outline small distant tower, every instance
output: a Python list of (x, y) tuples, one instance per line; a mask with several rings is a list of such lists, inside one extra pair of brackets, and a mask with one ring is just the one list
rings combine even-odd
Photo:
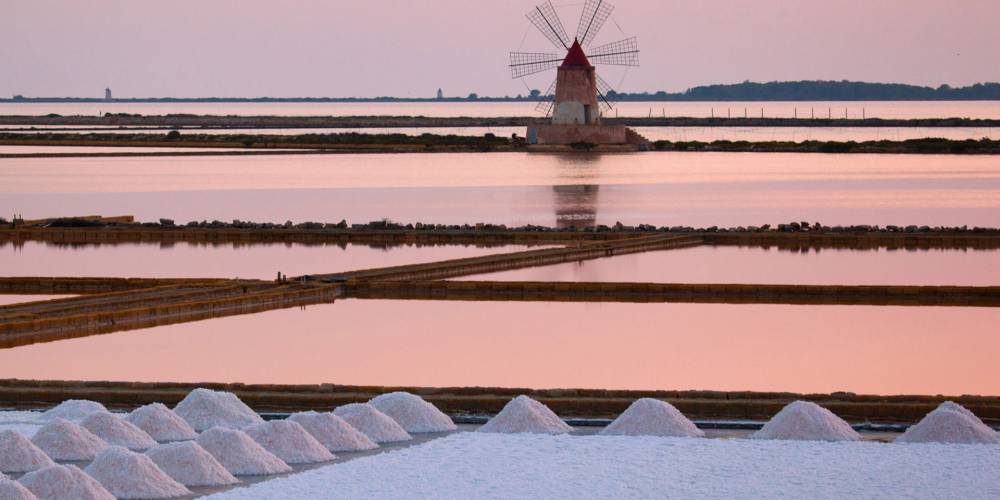
[(444, 99), (443, 89), (439, 88), (436, 95), (438, 100)]
[(113, 100), (112, 96), (112, 92), (110, 88), (106, 87), (104, 94), (104, 100), (107, 101), (111, 101)]

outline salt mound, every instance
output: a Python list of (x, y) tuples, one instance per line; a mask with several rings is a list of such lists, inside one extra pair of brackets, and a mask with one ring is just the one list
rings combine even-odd
[(650, 398), (643, 398), (635, 401), (623, 413), (599, 433), (603, 435), (649, 436), (672, 437), (704, 437), (705, 433), (672, 405), (666, 402)]
[(54, 465), (27, 474), (20, 479), (20, 483), (24, 486), (40, 500), (115, 500), (114, 496), (95, 479), (85, 473), (75, 466), (69, 465)]
[(376, 443), (385, 443), (411, 440), (412, 436), (394, 420), (369, 404), (363, 403), (354, 403), (337, 407), (333, 413), (343, 419), (350, 425), (363, 433)]
[(218, 426), (227, 427), (237, 429), (264, 421), (261, 417), (246, 405), (233, 393), (198, 388), (192, 391), (173, 410), (194, 429), (199, 432)]
[(845, 421), (826, 409), (814, 403), (805, 401), (796, 401), (787, 405), (758, 431), (751, 435), (751, 439), (800, 440), (823, 441), (853, 441), (861, 439), (860, 435)]
[(85, 472), (95, 478), (111, 493), (118, 499), (143, 499), (172, 498), (192, 494), (189, 490), (162, 471), (148, 456), (136, 453), (119, 446), (112, 446), (100, 453), (91, 464), (86, 467)]
[(151, 437), (139, 428), (119, 417), (110, 413), (94, 413), (85, 418), (80, 425), (111, 445), (124, 447), (133, 450), (145, 450), (153, 447), (157, 444)]
[(340, 417), (330, 413), (320, 413), (313, 411), (292, 414), (288, 419), (301, 425), (322, 445), (331, 452), (350, 451), (361, 451), (374, 449), (379, 446), (367, 436), (353, 427)]
[(175, 480), (187, 486), (221, 486), (234, 484), (240, 482), (231, 473), (208, 452), (204, 448), (192, 441), (185, 441), (160, 445), (146, 452), (155, 464)]
[(32, 442), (54, 460), (61, 461), (87, 461), (92, 459), (109, 445), (105, 441), (79, 425), (62, 418), (56, 418), (40, 428), (32, 438)]
[(196, 442), (212, 455), (233, 475), (256, 476), (277, 474), (291, 472), (292, 468), (279, 458), (265, 449), (244, 432), (228, 428), (216, 427), (203, 432), (198, 438)]
[(294, 421), (282, 420), (276, 420), (245, 427), (243, 431), (269, 451), (289, 464), (303, 464), (330, 461), (336, 458), (331, 452), (308, 433), (303, 426)]
[(78, 421), (93, 413), (108, 412), (107, 408), (103, 405), (97, 402), (86, 400), (66, 400), (57, 406), (43, 413), (40, 418), (44, 420), (52, 420), (56, 418), (62, 418), (73, 421)]
[[(40, 449), (21, 433), (10, 430), (0, 431), (0, 473), (22, 473), (36, 470), (55, 464), (52, 460)], [(0, 499), (4, 499), (1, 494)]]
[(157, 442), (167, 442), (193, 440), (197, 438), (197, 432), (183, 419), (174, 412), (161, 403), (154, 403), (136, 409), (126, 416), (125, 420), (147, 433)]
[(0, 500), (37, 500), (37, 497), (26, 488), (18, 482), (0, 477)]
[(444, 432), (458, 429), (450, 418), (433, 405), (418, 396), (405, 392), (393, 392), (375, 397), (368, 403), (395, 420), (409, 433), (419, 433)]
[(995, 444), (1000, 443), (1000, 438), (991, 428), (987, 426), (976, 416), (960, 405), (944, 403), (936, 409), (929, 413), (918, 423), (908, 428), (903, 434), (896, 438), (895, 442), (902, 443), (925, 443), (929, 442), (967, 444)]
[(478, 432), (505, 433), (563, 434), (572, 431), (571, 427), (563, 421), (545, 405), (525, 395), (521, 395), (508, 402), (501, 411), (478, 430)]

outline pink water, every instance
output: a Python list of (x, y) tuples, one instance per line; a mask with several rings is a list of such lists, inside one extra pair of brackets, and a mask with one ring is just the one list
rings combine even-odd
[(538, 224), (553, 226), (582, 220), (611, 225), (615, 223), (700, 226), (755, 225), (803, 220), (832, 224), (965, 225), (1000, 226), (1000, 162), (990, 156), (854, 155), (731, 153), (540, 154), (500, 153), (492, 154), (446, 154), (145, 158), (49, 158), (0, 160), (0, 214), (22, 213), (28, 218), (86, 214), (132, 214), (145, 221), (166, 217), (180, 221), (199, 220), (317, 221), (358, 223), (387, 218), (402, 222)]
[(845, 391), (886, 394), (998, 394), (1000, 338), (994, 329), (1000, 317), (998, 309), (746, 305), (551, 303), (420, 302), (341, 300), (334, 304), (279, 311), (0, 350), (0, 378), (202, 382), (319, 383), (434, 386), (488, 386), (554, 388), (701, 389), (815, 392)]

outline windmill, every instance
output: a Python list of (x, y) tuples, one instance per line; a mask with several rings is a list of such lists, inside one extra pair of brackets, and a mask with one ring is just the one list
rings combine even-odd
[(556, 68), (557, 76), (535, 109), (548, 116), (552, 116), (553, 124), (600, 125), (600, 109), (609, 110), (613, 108), (612, 99), (613, 90), (597, 73), (592, 63), (619, 66), (638, 66), (638, 44), (635, 36), (591, 48), (592, 43), (614, 10), (614, 6), (603, 0), (586, 0), (579, 21), (575, 37), (570, 39), (550, 0), (537, 6), (525, 16), (558, 50), (565, 50), (565, 54), (533, 52), (510, 52), (510, 66), (513, 79), (519, 79)]

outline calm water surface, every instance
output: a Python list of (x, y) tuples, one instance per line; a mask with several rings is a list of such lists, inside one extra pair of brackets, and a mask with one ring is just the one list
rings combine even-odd
[(995, 327), (1000, 321), (1000, 309), (749, 305), (450, 302), (338, 300), (335, 304), (279, 311), (0, 350), (0, 378), (201, 382), (320, 383), (435, 386), (492, 386), (546, 388), (701, 389), (815, 392), (846, 391), (886, 394), (996, 394), (1000, 368), (995, 359), (1000, 343)]
[(1000, 162), (994, 157), (957, 156), (722, 153), (549, 154), (499, 153), (487, 154), (326, 155), (320, 156), (0, 159), (0, 214), (23, 213), (27, 218), (87, 214), (133, 214), (141, 220), (223, 220), (365, 222), (387, 218), (402, 222), (538, 224), (551, 225), (602, 223), (710, 226), (758, 225), (799, 219), (834, 224), (1000, 225)]
[[(44, 115), (48, 114), (101, 116), (105, 113), (136, 113), (146, 115), (184, 114), (258, 116), (265, 115), (298, 116), (421, 116), (444, 117), (460, 116), (483, 117), (535, 116), (535, 103), (523, 102), (493, 103), (484, 102), (460, 103), (421, 102), (417, 103), (50, 103), (0, 103), (0, 115)], [(688, 117), (761, 116), (761, 111), (767, 117), (825, 117), (842, 118), (846, 115), (850, 118), (938, 118), (959, 117), (1000, 119), (1000, 101), (880, 101), (864, 102), (852, 101), (848, 102), (619, 102), (609, 116), (645, 117), (649, 116)]]
[(948, 250), (862, 250), (827, 249), (804, 252), (780, 251), (774, 248), (722, 246), (701, 246), (697, 247), (618, 256), (607, 258), (460, 278), (466, 280), (537, 281), (694, 283), (734, 283), (864, 285), (959, 285), (1000, 286), (1000, 251)]

